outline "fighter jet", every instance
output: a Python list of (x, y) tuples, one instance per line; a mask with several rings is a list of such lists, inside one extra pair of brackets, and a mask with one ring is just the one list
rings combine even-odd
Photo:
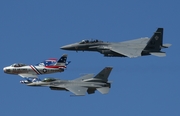
[(24, 78), (37, 78), (37, 75), (47, 74), (59, 72), (63, 72), (66, 67), (70, 62), (71, 61), (67, 62), (66, 63), (67, 57), (66, 53), (65, 55), (64, 55), (57, 61), (58, 60), (53, 58), (44, 61), (36, 65), (28, 65), (21, 63), (15, 63), (7, 67), (4, 67), (3, 70), (5, 73), (10, 74), (18, 75)]
[(28, 85), (29, 86), (43, 86), (47, 87), (47, 86), (52, 90), (63, 90), (72, 92), (75, 96), (84, 96), (86, 93), (91, 94), (95, 93), (96, 90), (103, 94), (105, 94), (109, 92), (111, 85), (111, 84), (108, 80), (109, 75), (112, 69), (112, 67), (105, 67), (100, 73), (95, 76), (92, 75), (94, 74), (87, 74), (76, 79), (72, 80), (62, 80), (54, 78), (45, 78), (45, 79), (41, 81), (37, 81), (33, 82), (34, 81), (29, 82), (27, 80), (24, 84)]
[(83, 40), (80, 42), (67, 45), (61, 47), (61, 49), (67, 50), (80, 51), (95, 51), (99, 52), (105, 56), (108, 57), (127, 57), (132, 58), (141, 56), (152, 55), (160, 57), (162, 57), (166, 56), (166, 53), (161, 51), (161, 49), (170, 47), (172, 45), (170, 44), (163, 44), (163, 28), (158, 28), (151, 38), (146, 37), (133, 40), (116, 43), (106, 42), (101, 41), (97, 40)]

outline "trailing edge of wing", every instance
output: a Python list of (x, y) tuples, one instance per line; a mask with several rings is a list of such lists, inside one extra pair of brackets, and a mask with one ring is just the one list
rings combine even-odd
[(138, 49), (133, 49), (122, 47), (112, 47), (110, 50), (119, 54), (121, 54), (130, 58), (141, 56), (141, 54), (142, 50)]
[(69, 86), (71, 87), (66, 87), (66, 89), (78, 96), (82, 96), (86, 94), (87, 90), (87, 88), (78, 86)]
[(24, 78), (32, 77), (33, 78), (37, 78), (37, 75), (29, 74), (20, 74), (18, 75)]

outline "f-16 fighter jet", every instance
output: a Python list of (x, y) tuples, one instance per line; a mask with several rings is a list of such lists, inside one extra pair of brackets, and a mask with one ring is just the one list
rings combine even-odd
[(108, 57), (127, 57), (131, 58), (148, 55), (152, 55), (160, 57), (162, 57), (166, 56), (166, 53), (161, 51), (162, 48), (167, 48), (171, 46), (171, 44), (163, 44), (163, 28), (158, 28), (151, 38), (141, 38), (133, 40), (116, 43), (106, 42), (101, 41), (97, 40), (83, 40), (80, 42), (67, 45), (61, 47), (61, 49), (67, 50), (82, 51), (95, 51), (99, 52), (105, 56)]
[(66, 67), (70, 61), (68, 63), (66, 62), (67, 58), (67, 55), (63, 55), (57, 62), (57, 59), (49, 59), (42, 62), (36, 65), (28, 65), (20, 63), (16, 63), (11, 65), (7, 67), (4, 67), (3, 69), (5, 73), (9, 74), (13, 74), (18, 75), (24, 78), (37, 78), (37, 75), (47, 74), (59, 72), (63, 72)]
[(37, 81), (33, 82), (34, 81), (27, 81), (23, 83), (29, 86), (46, 86), (50, 87), (51, 90), (62, 90), (69, 91), (73, 93), (77, 96), (84, 96), (86, 93), (91, 94), (95, 93), (96, 90), (103, 94), (105, 94), (109, 92), (111, 85), (111, 84), (108, 80), (109, 75), (112, 69), (112, 67), (105, 67), (100, 73), (95, 76), (92, 75), (94, 74), (88, 74), (76, 79), (72, 80), (63, 80), (52, 78), (45, 78), (44, 80), (40, 81), (41, 80)]

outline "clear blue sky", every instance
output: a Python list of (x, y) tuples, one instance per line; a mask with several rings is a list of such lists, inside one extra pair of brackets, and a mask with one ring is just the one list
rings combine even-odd
[[(3, 69), (0, 74), (1, 81), (0, 88), (0, 116), (25, 116), (40, 115), (47, 116), (52, 115), (56, 116), (59, 115), (68, 116), (73, 115), (92, 116), (96, 115), (109, 116), (180, 116), (180, 75), (179, 70), (180, 64), (179, 62), (180, 56), (179, 52), (180, 48), (180, 12), (180, 0), (150, 0), (147, 1), (143, 0), (115, 0), (111, 1), (107, 0), (93, 0), (89, 1), (79, 0), (32, 0), (28, 1), (24, 0), (5, 0), (0, 2), (0, 54), (1, 58), (0, 63), (2, 68), (16, 62), (31, 64), (35, 64), (45, 59), (54, 57), (58, 58), (64, 53), (68, 54), (68, 60), (72, 61), (65, 72), (40, 76), (40, 78), (50, 77), (54, 77), (62, 79), (74, 79), (85, 73), (97, 73), (106, 66), (113, 66), (113, 70), (109, 79), (113, 81), (111, 90), (109, 94), (103, 95), (98, 92), (92, 95), (87, 95), (84, 97), (70, 97), (71, 93), (62, 91), (52, 91), (48, 88), (32, 87), (25, 86), (18, 82), (23, 79), (20, 76), (4, 74)], [(154, 32), (158, 27), (164, 27), (164, 43), (170, 43), (173, 45), (168, 49), (163, 49), (167, 54), (165, 58), (160, 58), (153, 56), (134, 58), (136, 59), (112, 57), (104, 57), (100, 53), (92, 52), (80, 52), (64, 51), (58, 48), (64, 45), (75, 42), (81, 41), (82, 39), (93, 38), (105, 41), (119, 42), (121, 41), (135, 39), (142, 37), (151, 37)]]

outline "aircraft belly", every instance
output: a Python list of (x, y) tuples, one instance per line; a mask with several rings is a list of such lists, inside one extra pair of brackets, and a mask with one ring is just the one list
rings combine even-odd
[(69, 91), (67, 89), (59, 87), (56, 87), (50, 86), (50, 89), (53, 90), (60, 90)]

